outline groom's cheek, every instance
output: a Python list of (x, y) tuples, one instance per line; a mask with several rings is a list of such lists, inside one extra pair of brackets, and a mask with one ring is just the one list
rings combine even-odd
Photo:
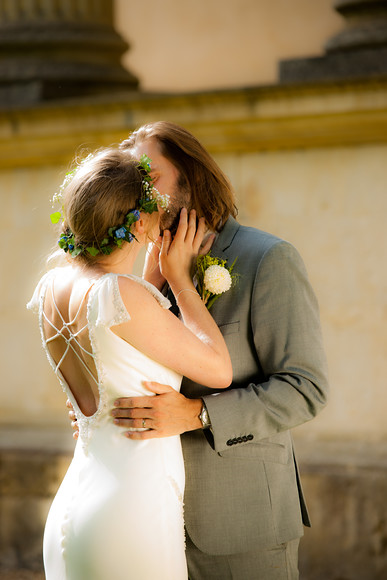
[(179, 221), (179, 213), (174, 211), (172, 207), (170, 213), (164, 212), (160, 219), (160, 229), (162, 233), (167, 228), (171, 233), (173, 237), (177, 230), (178, 225)]

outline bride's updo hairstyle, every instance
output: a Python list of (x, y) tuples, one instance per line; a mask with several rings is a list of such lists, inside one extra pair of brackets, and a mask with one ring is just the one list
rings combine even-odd
[[(70, 229), (74, 239), (73, 243), (75, 247), (79, 246), (101, 248), (100, 244), (106, 238), (109, 228), (115, 227), (119, 228), (129, 211), (137, 209), (139, 200), (143, 194), (143, 176), (140, 170), (138, 161), (123, 151), (110, 147), (91, 155), (81, 163), (63, 190), (63, 202), (64, 220), (62, 225), (61, 234), (66, 235)], [(88, 264), (94, 263), (104, 257), (104, 251), (93, 255), (86, 251), (82, 251), (73, 259)], [(155, 216), (150, 217), (147, 235), (152, 230), (158, 218), (157, 211)], [(114, 246), (112, 251), (119, 251), (118, 247)]]

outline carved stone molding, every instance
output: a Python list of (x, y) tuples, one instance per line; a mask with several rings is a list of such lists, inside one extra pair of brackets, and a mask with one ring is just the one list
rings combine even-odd
[(286, 60), (279, 63), (279, 79), (281, 83), (327, 82), (326, 81), (361, 79), (379, 79), (387, 77), (387, 0), (339, 0), (334, 3), (334, 8), (344, 19), (344, 29), (327, 41), (325, 46), (326, 54), (322, 57)]
[(3, 0), (0, 6), (0, 103), (32, 103), (50, 99), (97, 94), (138, 88), (138, 80), (129, 72), (123, 68), (120, 62), (122, 54), (127, 50), (128, 45), (113, 28), (113, 6), (111, 0)]
[(0, 168), (40, 166), (43, 158), (47, 164), (69, 164), (80, 144), (93, 149), (119, 142), (140, 125), (159, 119), (174, 121), (192, 131), (213, 155), (266, 151), (366, 145), (387, 142), (387, 81), (376, 83), (368, 81), (363, 83), (335, 83), (322, 85), (262, 87), (175, 95), (155, 95), (137, 92), (111, 96), (100, 96), (86, 100), (82, 99), (52, 103), (39, 107), (15, 108), (0, 116)]
[(345, 20), (345, 28), (327, 42), (325, 48), (327, 52), (375, 48), (387, 46), (387, 0), (340, 0), (335, 3), (335, 8)]

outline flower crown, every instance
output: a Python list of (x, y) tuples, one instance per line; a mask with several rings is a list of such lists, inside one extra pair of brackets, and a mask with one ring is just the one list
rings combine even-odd
[[(86, 244), (76, 244), (74, 235), (68, 226), (62, 234), (58, 242), (60, 248), (73, 257), (77, 257), (79, 254), (86, 253), (94, 257), (99, 254), (108, 255), (112, 253), (116, 246), (121, 248), (124, 242), (132, 242), (136, 237), (130, 230), (132, 225), (140, 219), (140, 212), (151, 214), (157, 211), (159, 205), (163, 210), (167, 210), (169, 203), (169, 196), (160, 194), (158, 190), (154, 187), (152, 179), (150, 175), (151, 167), (151, 160), (147, 155), (143, 154), (140, 159), (138, 167), (143, 175), (142, 186), (142, 195), (138, 201), (137, 207), (127, 214), (123, 223), (109, 228), (104, 239), (99, 242), (94, 242), (90, 245)], [(93, 158), (92, 153), (75, 168), (71, 171), (67, 173), (58, 193), (53, 196), (52, 202), (62, 202), (63, 198), (63, 192), (75, 175), (80, 167)], [(50, 214), (51, 222), (55, 224), (64, 219), (61, 210)]]

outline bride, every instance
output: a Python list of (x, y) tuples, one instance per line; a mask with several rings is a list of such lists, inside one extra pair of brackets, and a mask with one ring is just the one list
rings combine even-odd
[[(156, 438), (138, 441), (125, 436), (126, 429), (115, 427), (110, 411), (116, 398), (147, 395), (146, 382), (155, 380), (179, 390), (182, 375), (209, 387), (218, 389), (228, 387), (232, 378), (231, 362), (222, 335), (194, 287), (191, 274), (192, 264), (200, 249), (205, 227), (203, 217), (197, 224), (195, 212), (181, 211), (178, 229), (173, 241), (169, 230), (163, 233), (159, 261), (162, 274), (167, 280), (180, 309), (180, 319), (169, 311), (170, 303), (152, 284), (131, 274), (136, 257), (145, 244), (159, 238), (159, 215), (167, 209), (167, 199), (154, 188), (150, 174), (150, 160), (144, 155), (139, 162), (127, 153), (114, 148), (107, 148), (86, 159), (65, 181), (62, 190), (62, 213), (53, 214), (55, 221), (63, 220), (59, 246), (66, 253), (68, 265), (50, 270), (40, 281), (28, 306), (38, 312), (43, 344), (50, 362), (75, 411), (79, 428), (79, 437), (72, 462), (52, 504), (46, 523), (44, 538), (44, 561), (47, 580), (182, 580), (188, 578), (184, 550), (183, 496), (184, 488), (184, 467), (179, 437)], [(140, 428), (147, 429), (145, 419)]]

